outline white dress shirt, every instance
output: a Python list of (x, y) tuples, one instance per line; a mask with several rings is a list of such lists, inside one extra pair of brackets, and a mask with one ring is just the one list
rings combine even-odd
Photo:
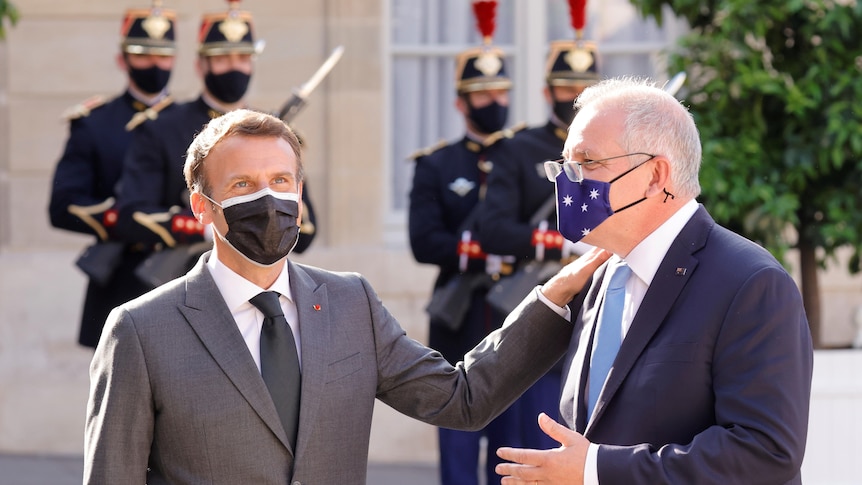
[(214, 248), (206, 264), (222, 297), (227, 305), (255, 363), (260, 371), (260, 336), (264, 318), (263, 313), (251, 304), (249, 300), (263, 291), (277, 291), (280, 295), (279, 300), (286, 319), (290, 326), (293, 334), (301, 369), (300, 325), (296, 305), (292, 298), (286, 260), (278, 278), (270, 288), (263, 289), (239, 275), (219, 261), (217, 255), (217, 250)]

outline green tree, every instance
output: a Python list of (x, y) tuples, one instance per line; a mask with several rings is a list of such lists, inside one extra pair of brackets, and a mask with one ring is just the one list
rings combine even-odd
[(18, 12), (14, 5), (6, 0), (0, 0), (0, 40), (5, 39), (5, 19), (9, 19), (10, 24), (14, 26), (17, 23), (19, 16)]
[(689, 83), (687, 101), (701, 132), (704, 148), (701, 182), (703, 186), (702, 198), (716, 219), (763, 245), (784, 262), (787, 249), (795, 247), (800, 255), (801, 289), (815, 344), (820, 348), (821, 310), (818, 269), (834, 258), (837, 247), (853, 247), (848, 270), (859, 272), (862, 247), (862, 75), (862, 5), (856, 0), (630, 0), (643, 16), (662, 22), (663, 8), (688, 21), (691, 29), (669, 54), (669, 72), (687, 71)]

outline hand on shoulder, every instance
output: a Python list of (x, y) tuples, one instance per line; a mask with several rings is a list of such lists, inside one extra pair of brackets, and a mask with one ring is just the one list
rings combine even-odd
[(541, 287), (542, 293), (551, 301), (561, 307), (569, 303), (584, 287), (590, 280), (595, 270), (611, 257), (611, 253), (603, 249), (595, 247), (580, 257), (563, 267), (560, 271)]

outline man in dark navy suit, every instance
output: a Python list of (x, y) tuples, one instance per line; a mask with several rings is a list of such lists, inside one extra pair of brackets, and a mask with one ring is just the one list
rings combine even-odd
[(575, 326), (565, 362), (560, 409), (563, 426), (543, 414), (538, 421), (542, 429), (562, 446), (554, 450), (500, 449), (497, 454), (516, 463), (499, 465), (498, 472), (513, 477), (508, 483), (577, 484), (799, 484), (808, 426), (813, 354), (810, 332), (798, 287), (789, 274), (765, 249), (718, 225), (698, 202), (701, 139), (690, 113), (671, 95), (646, 80), (623, 78), (604, 81), (586, 89), (578, 98), (575, 117), (563, 151), (564, 162), (547, 162), (548, 176), (556, 183), (559, 230), (566, 239), (583, 241), (613, 253), (584, 290), (576, 287), (555, 297), (558, 314), (570, 317)]
[(140, 295), (149, 289), (134, 276), (134, 269), (150, 254), (151, 244), (123, 244), (117, 231), (116, 186), (121, 177), (123, 162), (134, 130), (141, 119), (152, 118), (171, 111), (172, 107), (167, 85), (174, 63), (175, 48), (174, 33), (175, 13), (162, 7), (157, 0), (152, 8), (128, 10), (123, 20), (121, 34), (121, 52), (117, 57), (117, 64), (127, 75), (127, 88), (121, 95), (109, 100), (99, 96), (91, 98), (69, 110), (65, 116), (70, 122), (70, 131), (63, 155), (57, 165), (52, 184), (49, 211), (51, 224), (57, 228), (97, 236), (97, 242), (86, 251), (78, 264), (90, 277), (85, 299), (78, 342), (82, 345), (95, 348), (106, 318), (112, 308)]
[[(204, 15), (199, 32), (199, 45), (196, 69), (203, 82), (202, 94), (195, 100), (179, 104), (172, 112), (153, 121), (146, 122), (137, 130), (125, 162), (125, 168), (119, 205), (119, 227), (130, 240), (179, 250), (204, 241), (204, 227), (194, 217), (189, 207), (189, 197), (182, 174), (182, 169), (187, 150), (195, 135), (212, 119), (234, 109), (246, 107), (245, 97), (254, 68), (254, 57), (261, 52), (263, 43), (255, 40), (251, 13), (238, 9), (238, 2), (230, 2), (229, 10)], [(315, 235), (315, 218), (306, 187), (303, 193), (303, 226), (295, 252), (299, 253), (306, 249)], [(192, 250), (188, 258), (171, 272), (176, 276), (183, 275), (198, 258)]]

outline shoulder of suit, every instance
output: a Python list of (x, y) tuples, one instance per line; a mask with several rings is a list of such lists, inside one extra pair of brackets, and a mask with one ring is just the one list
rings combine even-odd
[(141, 124), (149, 120), (155, 120), (159, 118), (159, 113), (174, 103), (172, 96), (167, 96), (152, 106), (140, 111), (136, 112), (126, 125), (125, 127), (126, 131), (131, 131)]
[(88, 116), (96, 109), (104, 105), (109, 101), (108, 97), (101, 95), (95, 95), (67, 109), (62, 113), (61, 118), (70, 121)]
[(527, 124), (525, 122), (521, 122), (512, 127), (501, 130), (491, 134), (484, 140), (483, 144), (486, 148), (494, 145), (504, 139), (512, 138), (517, 133), (527, 128)]
[(416, 151), (409, 155), (406, 159), (415, 161), (419, 158), (425, 157), (445, 147), (450, 144), (445, 140), (440, 140), (435, 144), (425, 148)]
[(291, 270), (303, 272), (313, 280), (316, 285), (322, 283), (332, 283), (337, 281), (343, 283), (354, 284), (358, 283), (363, 284), (368, 284), (364, 276), (359, 273), (352, 271), (335, 271), (321, 268), (317, 266), (313, 266), (305, 263), (300, 263), (294, 260), (288, 260), (288, 270)]

